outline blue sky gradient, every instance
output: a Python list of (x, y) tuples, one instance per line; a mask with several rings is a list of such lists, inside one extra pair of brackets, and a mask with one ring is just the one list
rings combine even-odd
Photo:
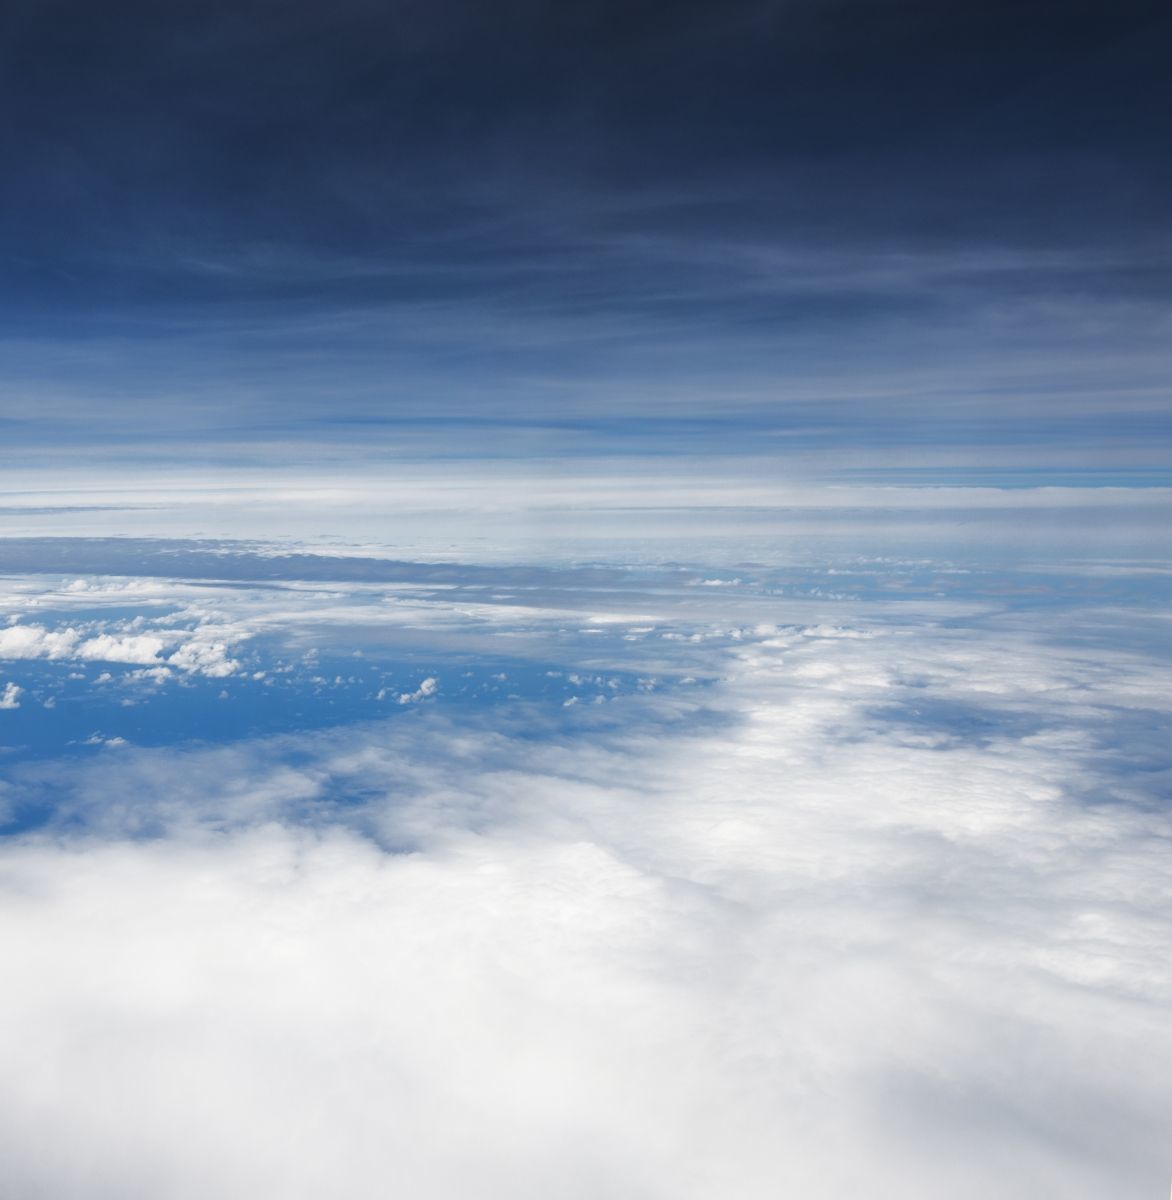
[(1169, 15), (1156, 3), (1002, 4), (703, 3), (538, 5), (512, 0), (489, 15), (467, 4), (373, 6), (350, 0), (340, 4), (151, 6), (17, 3), (10, 13), (2, 101), (21, 115), (6, 151), (3, 440), (10, 462), (94, 456), (118, 465), (182, 459), (263, 465), (498, 454), (510, 457), (759, 451), (764, 438), (784, 466), (808, 453), (912, 454), (934, 482), (950, 483), (945, 459), (962, 448), (981, 471), (1003, 470), (1002, 455), (1026, 456), (1040, 480), (1166, 479), (1169, 260), (1163, 52)]

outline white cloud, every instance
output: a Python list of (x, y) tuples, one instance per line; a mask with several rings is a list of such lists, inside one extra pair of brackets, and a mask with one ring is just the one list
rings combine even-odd
[(40, 625), (27, 625), (17, 623), (0, 629), (0, 659), (35, 659), (39, 658), (58, 659), (73, 657), (80, 637), (78, 631), (72, 628), (51, 631)]
[(150, 633), (98, 632), (90, 636), (73, 626), (52, 630), (40, 624), (15, 623), (0, 629), (0, 659), (37, 659), (102, 662), (141, 665), (157, 670), (165, 663), (178, 670), (214, 677), (227, 677), (239, 668), (239, 662), (229, 657), (230, 640), (247, 634), (234, 629), (226, 631), (218, 626), (197, 625), (194, 629), (184, 630), (165, 629)]
[[(1158, 886), (1170, 823), (1142, 789), (1159, 774), (1115, 773), (1130, 722), (1169, 707), (1166, 673), (1143, 654), (1056, 646), (1034, 617), (1018, 623), (984, 603), (890, 607), (798, 602), (753, 593), (754, 577), (736, 587), (690, 587), (684, 614), (666, 594), (607, 598), (596, 592), (522, 606), (414, 597), (410, 587), (189, 590), (179, 611), (147, 623), (12, 624), (9, 657), (141, 663), (129, 676), (153, 682), (172, 672), (232, 675), (237, 640), (275, 630), (303, 651), (353, 622), (416, 635), (455, 631), (461, 652), (566, 643), (553, 676), (588, 688), (621, 665), (647, 684), (687, 671), (704, 686), (582, 702), (544, 727), (527, 706), (452, 723), (442, 703), (375, 725), (208, 750), (146, 751), (96, 733), (89, 744), (118, 748), (76, 765), (38, 763), (12, 773), (6, 806), (48, 793), (61, 799), (60, 825), (0, 847), (0, 928), (9, 976), (0, 1000), (0, 1150), (13, 1193), (64, 1196), (384, 1196), (388, 1188), (424, 1200), (542, 1196), (707, 1200), (711, 1197), (1065, 1197), (1078, 1200), (1151, 1191), (1162, 1181), (1168, 1085), (1171, 905)], [(652, 623), (669, 631), (634, 645), (617, 640)], [(432, 675), (399, 703), (439, 695)], [(566, 647), (588, 613), (591, 646)], [(169, 584), (150, 580), (140, 596), (165, 601)], [(105, 591), (87, 584), (75, 602), (95, 606)]]
[(20, 707), (19, 697), (23, 694), (23, 689), (14, 682), (9, 681), (5, 685), (3, 691), (0, 695), (0, 710), (13, 710)]
[[(531, 716), (452, 721), (433, 705), (411, 720), (196, 752), (123, 750), (77, 766), (29, 769), (32, 785), (49, 781), (87, 835), (28, 838), (0, 849), (0, 929), (11, 981), (0, 995), (0, 1148), (14, 1193), (60, 1195), (376, 1197), (393, 1190), (424, 1200), (512, 1197), (834, 1200), (854, 1193), (892, 1200), (1124, 1196), (1164, 1186), (1169, 1079), (1172, 903), (1159, 886), (1172, 823), (1155, 804), (1086, 802), (1087, 788), (1109, 798), (1117, 782), (1103, 732), (1169, 703), (1161, 671), (1138, 653), (1066, 651), (1023, 629), (897, 624), (777, 626), (705, 644), (706, 666), (723, 679), (698, 698), (666, 692), (614, 698), (595, 731), (541, 735)], [(437, 693), (431, 676), (409, 698)]]
[(197, 636), (186, 642), (167, 658), (167, 662), (170, 666), (186, 671), (199, 673), (213, 678), (224, 678), (236, 672), (240, 663), (228, 656), (228, 646), (224, 641), (209, 640), (199, 636), (197, 631)]
[(137, 681), (147, 681), (158, 684), (173, 678), (174, 673), (169, 667), (163, 666), (150, 667), (128, 673), (125, 678)]
[(426, 677), (414, 692), (399, 694), (398, 703), (402, 705), (417, 702), (435, 694), (438, 688), (438, 681), (432, 677)]
[(162, 638), (151, 635), (134, 635), (122, 636), (103, 634), (83, 641), (74, 652), (77, 658), (95, 661), (153, 665), (157, 664), (166, 644)]

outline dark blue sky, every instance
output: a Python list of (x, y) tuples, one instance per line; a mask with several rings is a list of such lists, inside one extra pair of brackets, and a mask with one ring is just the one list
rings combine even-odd
[(1160, 3), (681, 2), (669, 3), (87, 3), (14, 0), (0, 18), (0, 101), (6, 114), (0, 241), (4, 265), (0, 418), (17, 453), (76, 444), (147, 458), (198, 446), (207, 458), (285, 443), (392, 448), (402, 430), (437, 424), (431, 448), (530, 453), (535, 430), (543, 451), (759, 447), (762, 431), (809, 447), (981, 447), (991, 466), (1005, 447), (1067, 448), (1083, 469), (1162, 466), (1153, 448), (1172, 432), (1167, 391), (1170, 175), (1168, 150), (1172, 13)]

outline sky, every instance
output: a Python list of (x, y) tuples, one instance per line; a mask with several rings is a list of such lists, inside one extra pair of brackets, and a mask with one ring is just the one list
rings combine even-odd
[(0, 18), (0, 744), (0, 1193), (43, 1200), (384, 1200), (776, 1200), (1166, 1197), (1172, 1115), (1172, 808), (1172, 434), (1168, 129), (1172, 12), (1147, 0), (725, 0), (122, 2), (10, 0)]
[(887, 0), (700, 3), (296, 3), (98, 4), (17, 0), (5, 9), (0, 99), (8, 113), (2, 217), (5, 441), (10, 463), (195, 461), (253, 470), (291, 461), (303, 469), (485, 454), (514, 459), (759, 451), (801, 473), (927, 471), (932, 479), (1013, 470), (1056, 481), (1166, 480), (1168, 231), (1167, 7), (1153, 2), (894, 3)]

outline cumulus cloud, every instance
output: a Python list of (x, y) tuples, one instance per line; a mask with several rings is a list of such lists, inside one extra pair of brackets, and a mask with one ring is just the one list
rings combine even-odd
[(94, 733), (83, 740), (82, 744), (89, 746), (123, 746), (128, 744), (126, 740), (120, 736), (110, 737), (106, 737), (100, 733)]
[(239, 666), (239, 662), (229, 657), (228, 648), (226, 642), (215, 640), (207, 640), (196, 637), (184, 643), (165, 660), (170, 666), (184, 671), (193, 672), (216, 678), (223, 678), (235, 673)]
[[(723, 681), (699, 698), (647, 691), (570, 711), (584, 725), (543, 726), (535, 713), (454, 720), (437, 706), (403, 720), (198, 751), (123, 749), (82, 764), (33, 765), (12, 780), (15, 798), (48, 786), (64, 803), (58, 827), (4, 846), (0, 923), (12, 981), (0, 996), (0, 1143), (14, 1191), (60, 1195), (383, 1196), (388, 1185), (420, 1197), (808, 1197), (1098, 1197), (1153, 1193), (1164, 1183), (1171, 979), (1166, 953), (1172, 906), (1157, 884), (1172, 822), (1116, 769), (1115, 751), (1168, 708), (1160, 671), (1138, 654), (1062, 648), (1032, 629), (880, 622), (770, 627), (709, 645)], [(71, 1154), (50, 1152), (66, 1133)]]
[(168, 629), (150, 633), (104, 632), (87, 635), (86, 631), (72, 626), (52, 629), (40, 624), (14, 623), (0, 629), (0, 659), (35, 659), (103, 662), (136, 665), (157, 669), (165, 664), (178, 670), (214, 677), (224, 677), (238, 670), (239, 662), (229, 656), (229, 643), (217, 627), (198, 626), (189, 630)]
[(5, 685), (3, 691), (0, 695), (0, 710), (13, 710), (20, 707), (19, 697), (23, 694), (23, 689), (14, 682), (9, 681)]
[(422, 681), (417, 689), (412, 692), (399, 694), (398, 701), (401, 705), (414, 703), (434, 695), (439, 687), (436, 678), (428, 677)]
[(80, 638), (78, 631), (71, 627), (59, 630), (49, 630), (40, 625), (12, 624), (0, 630), (0, 659), (59, 659), (72, 657)]
[(104, 662), (135, 664), (156, 664), (165, 646), (164, 639), (151, 635), (136, 635), (120, 636), (105, 634), (85, 640), (77, 648), (75, 654), (78, 658)]

